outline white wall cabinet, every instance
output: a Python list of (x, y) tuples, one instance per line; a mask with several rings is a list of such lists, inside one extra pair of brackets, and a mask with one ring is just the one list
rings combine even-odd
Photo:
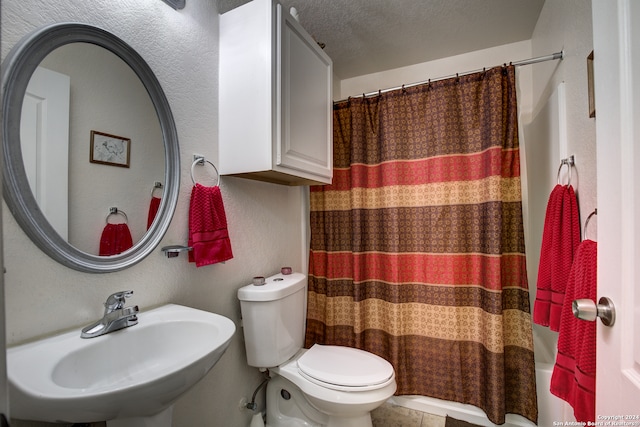
[(220, 16), (219, 127), (219, 167), (221, 175), (230, 175), (291, 185), (329, 184), (332, 178), (332, 61), (295, 19), (274, 0), (254, 0)]

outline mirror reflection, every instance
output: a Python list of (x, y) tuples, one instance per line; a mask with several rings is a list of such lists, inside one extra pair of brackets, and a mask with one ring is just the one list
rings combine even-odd
[[(2, 146), (3, 152), (3, 194), (9, 210), (26, 235), (47, 255), (64, 266), (83, 272), (106, 273), (128, 268), (143, 260), (157, 247), (169, 227), (177, 203), (180, 179), (180, 161), (178, 137), (169, 103), (158, 80), (144, 59), (125, 42), (113, 34), (98, 27), (79, 23), (57, 23), (37, 29), (15, 45), (4, 59), (2, 68), (3, 106)], [(67, 79), (68, 106), (63, 107), (69, 117), (52, 119), (54, 111), (39, 95), (25, 98), (31, 77), (39, 73), (38, 66)], [(126, 224), (111, 224), (126, 227), (129, 240), (127, 250), (116, 240), (120, 251), (102, 255), (102, 230), (107, 231), (107, 221), (111, 216), (115, 220), (126, 215)], [(51, 125), (64, 127), (59, 133), (68, 143), (68, 148), (57, 148), (48, 141), (53, 138), (46, 128)], [(148, 217), (156, 182), (163, 183), (162, 198), (158, 200), (155, 220), (149, 222)], [(24, 148), (31, 177), (27, 178), (22, 145), (23, 136), (33, 138)], [(59, 206), (62, 213), (47, 213), (49, 206)], [(49, 180), (67, 171), (62, 183)], [(50, 195), (50, 189), (63, 188), (61, 195)], [(23, 104), (28, 104), (23, 118)], [(119, 214), (110, 215), (112, 208)]]
[[(134, 245), (147, 231), (149, 210), (154, 208), (152, 198), (161, 196), (162, 190), (154, 190), (154, 182), (163, 182), (165, 175), (165, 152), (162, 131), (154, 105), (145, 87), (130, 66), (109, 50), (95, 44), (78, 42), (60, 46), (45, 57), (31, 77), (23, 103), (20, 125), (20, 140), (27, 179), (39, 207), (56, 232), (71, 245), (86, 253), (99, 255), (101, 240), (109, 238), (102, 233), (112, 224), (126, 223)], [(125, 215), (110, 214), (110, 208), (116, 208)], [(119, 150), (117, 158), (109, 155), (113, 150)]]

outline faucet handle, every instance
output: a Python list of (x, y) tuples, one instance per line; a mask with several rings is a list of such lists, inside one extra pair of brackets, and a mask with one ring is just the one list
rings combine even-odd
[(105, 308), (105, 315), (116, 310), (123, 308), (125, 303), (125, 299), (129, 297), (133, 294), (133, 290), (128, 290), (126, 291), (122, 291), (114, 293), (109, 296), (104, 304)]

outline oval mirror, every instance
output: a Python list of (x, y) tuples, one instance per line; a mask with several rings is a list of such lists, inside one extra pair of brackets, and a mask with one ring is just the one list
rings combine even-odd
[[(156, 248), (167, 230), (176, 207), (179, 189), (179, 149), (176, 128), (168, 102), (156, 77), (141, 56), (126, 43), (108, 31), (89, 25), (74, 23), (63, 23), (44, 27), (27, 36), (13, 48), (4, 61), (2, 71), (3, 151), (3, 186), (5, 201), (19, 225), (34, 243), (54, 260), (79, 271), (101, 273), (122, 270), (140, 261)], [(43, 114), (38, 96), (28, 96), (41, 74), (51, 72), (67, 80), (67, 116), (61, 119), (52, 115), (65, 108), (50, 107)], [(100, 256), (98, 249), (102, 230), (96, 228), (112, 222), (128, 222), (133, 240), (130, 248), (110, 256)], [(54, 126), (69, 123), (66, 136), (54, 136), (54, 130), (41, 124), (45, 122)], [(161, 198), (155, 214), (147, 223), (150, 199), (160, 194)], [(67, 140), (68, 147), (54, 145), (56, 139)], [(42, 88), (58, 87), (45, 78)], [(161, 192), (154, 193), (158, 182), (162, 184)], [(44, 183), (41, 190), (34, 182)], [(147, 206), (142, 209), (132, 201)], [(128, 213), (126, 207), (135, 206)]]

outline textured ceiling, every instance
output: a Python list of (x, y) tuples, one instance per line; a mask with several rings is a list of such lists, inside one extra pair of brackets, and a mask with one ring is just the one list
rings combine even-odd
[[(300, 23), (316, 40), (325, 44), (325, 51), (333, 60), (335, 74), (340, 80), (501, 45), (530, 39), (545, 0), (279, 0), (287, 10), (292, 6), (298, 10)], [(219, 13), (225, 13), (249, 0), (218, 0)]]

